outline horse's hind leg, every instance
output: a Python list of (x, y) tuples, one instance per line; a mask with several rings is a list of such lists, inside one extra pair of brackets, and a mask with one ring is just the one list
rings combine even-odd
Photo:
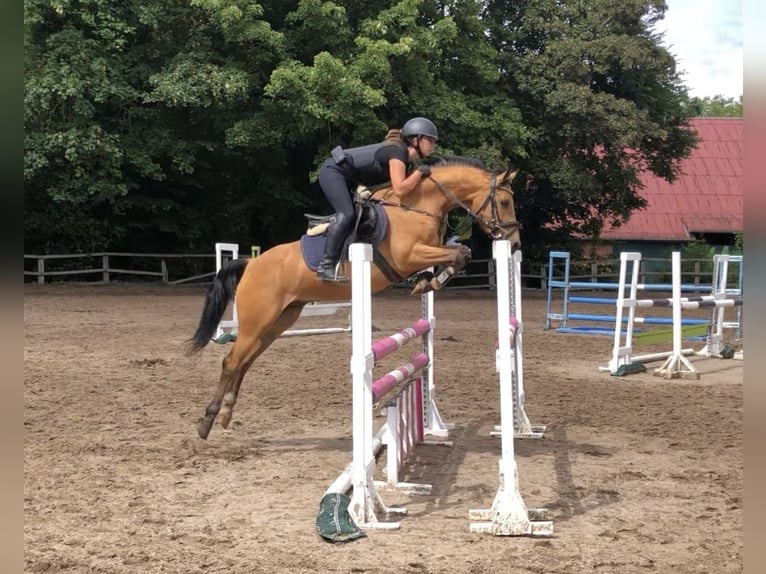
[(206, 439), (217, 416), (223, 428), (228, 428), (232, 417), (232, 413), (244, 376), (254, 361), (286, 330), (299, 318), (303, 305), (291, 305), (282, 312), (273, 324), (259, 333), (257, 329), (247, 328), (247, 323), (240, 322), (237, 338), (232, 349), (223, 360), (221, 376), (213, 399), (208, 406), (204, 416), (198, 421), (197, 428), (199, 436)]
[(302, 311), (303, 305), (291, 305), (286, 308), (268, 331), (261, 336), (262, 342), (258, 351), (247, 359), (243, 365), (239, 370), (239, 376), (231, 380), (231, 385), (224, 394), (223, 401), (219, 415), (219, 422), (224, 429), (228, 428), (232, 417), (232, 412), (237, 400), (238, 396), (244, 376), (251, 366), (254, 361), (285, 331), (291, 327), (298, 319)]

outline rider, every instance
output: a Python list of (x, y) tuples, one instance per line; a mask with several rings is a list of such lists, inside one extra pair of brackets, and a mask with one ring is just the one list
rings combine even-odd
[(428, 157), (434, 152), (438, 135), (437, 128), (431, 120), (423, 117), (416, 117), (407, 121), (400, 130), (390, 129), (383, 142), (354, 148), (344, 149), (338, 146), (332, 150), (332, 156), (324, 162), (318, 175), (319, 186), (335, 211), (335, 219), (328, 228), (324, 253), (317, 270), (317, 276), (320, 281), (337, 281), (336, 268), (346, 239), (354, 222), (354, 205), (351, 195), (358, 185), (373, 186), (390, 181), (394, 194), (401, 198), (415, 189), (419, 182), (430, 175), (429, 165), (422, 165), (408, 174), (407, 166), (416, 160)]

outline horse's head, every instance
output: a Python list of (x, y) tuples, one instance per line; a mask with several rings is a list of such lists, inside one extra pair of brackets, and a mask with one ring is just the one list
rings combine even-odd
[(520, 236), (520, 225), (516, 218), (513, 195), (511, 184), (518, 171), (509, 170), (502, 174), (489, 172), (478, 161), (465, 158), (453, 159), (434, 164), (432, 174), (433, 182), (441, 192), (452, 201), (454, 207), (461, 207), (472, 216), (481, 229), (493, 239), (510, 241), (513, 252), (521, 247)]

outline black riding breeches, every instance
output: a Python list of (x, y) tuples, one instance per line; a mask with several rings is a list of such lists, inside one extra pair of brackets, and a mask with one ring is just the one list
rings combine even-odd
[(344, 235), (350, 231), (349, 227), (353, 224), (355, 211), (351, 194), (349, 191), (349, 184), (342, 168), (335, 163), (333, 159), (328, 159), (321, 168), (318, 177), (319, 184), (325, 196), (333, 208), (337, 215), (335, 224), (339, 232)]

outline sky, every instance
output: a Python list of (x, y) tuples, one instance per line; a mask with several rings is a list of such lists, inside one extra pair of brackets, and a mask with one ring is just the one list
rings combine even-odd
[(738, 99), (743, 93), (743, 0), (665, 0), (668, 8), (664, 19), (656, 25), (656, 31), (665, 33), (663, 43), (676, 58), (678, 71), (682, 73), (682, 79), (692, 97), (713, 97), (717, 95)]

